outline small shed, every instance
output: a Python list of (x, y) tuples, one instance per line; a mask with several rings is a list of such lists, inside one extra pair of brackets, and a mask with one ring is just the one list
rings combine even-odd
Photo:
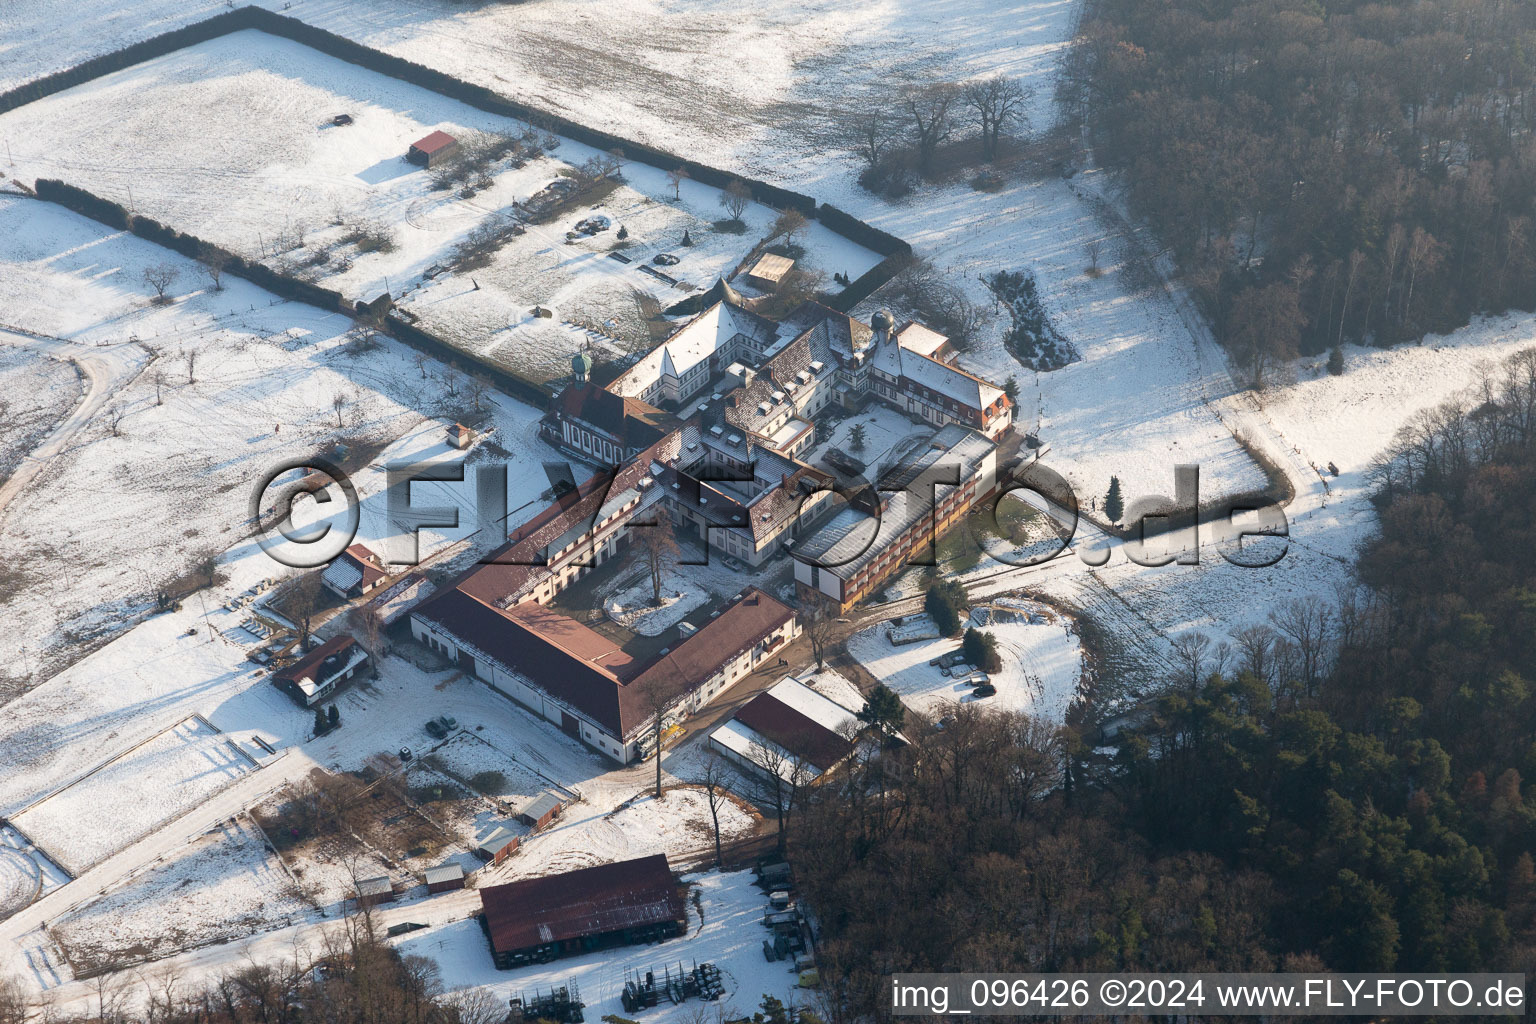
[(475, 853), (480, 857), (496, 865), (500, 864), (519, 849), (520, 836), (504, 826), (499, 826), (477, 843)]
[(356, 884), (356, 897), (359, 907), (370, 907), (380, 903), (392, 901), (394, 897), (393, 885), (387, 876), (359, 880)]
[(411, 144), (406, 157), (408, 161), (429, 168), (436, 166), (453, 158), (459, 152), (459, 143), (455, 138), (438, 129)]
[(430, 895), (446, 891), (463, 889), (465, 884), (465, 873), (463, 867), (456, 863), (449, 863), (433, 868), (426, 869), (425, 880)]
[(794, 265), (794, 259), (769, 253), (763, 255), (746, 274), (747, 282), (757, 287), (768, 290), (775, 290)]
[(454, 447), (461, 450), (469, 448), (472, 444), (476, 435), (472, 429), (460, 423), (454, 423), (447, 431), (448, 441)]
[(554, 793), (545, 791), (524, 807), (518, 814), (518, 820), (534, 831), (544, 828), (557, 816), (563, 808), (562, 800)]

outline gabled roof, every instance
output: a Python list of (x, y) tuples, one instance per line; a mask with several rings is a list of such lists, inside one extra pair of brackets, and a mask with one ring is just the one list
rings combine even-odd
[(449, 146), (457, 144), (457, 140), (449, 134), (440, 130), (435, 130), (412, 144), (410, 148), (429, 155), (439, 151)]
[(418, 617), (438, 625), (461, 643), (529, 681), (557, 701), (586, 716), (614, 736), (627, 737), (650, 719), (653, 700), (671, 701), (719, 671), (727, 663), (794, 618), (794, 611), (761, 591), (749, 590), (676, 648), (647, 664), (637, 662), (607, 637), (568, 616), (531, 602), (506, 609), (498, 608), (456, 587), (442, 593), (416, 611)]
[(755, 697), (735, 713), (734, 719), (795, 757), (825, 771), (839, 763), (853, 751), (853, 743), (841, 734), (850, 722), (858, 722), (848, 710), (791, 678)]
[(761, 347), (775, 336), (777, 326), (773, 321), (722, 299), (713, 304), (691, 320), (617, 379), (609, 388), (620, 395), (637, 396), (665, 375), (680, 377), (728, 346), (739, 337), (745, 337)]
[(681, 425), (677, 418), (637, 398), (622, 396), (588, 382), (568, 385), (552, 401), (552, 410), (561, 418), (581, 421), (604, 433), (626, 448), (643, 447), (653, 444), (667, 433)]
[(481, 892), (485, 921), (493, 950), (508, 952), (589, 936), (685, 920), (685, 906), (681, 891), (664, 854), (483, 888)]

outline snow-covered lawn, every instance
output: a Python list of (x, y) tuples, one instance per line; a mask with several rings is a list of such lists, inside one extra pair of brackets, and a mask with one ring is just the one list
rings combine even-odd
[(654, 969), (659, 976), (664, 965), (715, 963), (721, 970), (726, 993), (718, 1005), (693, 1001), (674, 1006), (666, 1000), (644, 1014), (647, 1024), (687, 1024), (702, 1010), (712, 1020), (716, 1009), (724, 1010), (724, 1019), (751, 1015), (766, 993), (792, 1005), (808, 1005), (808, 994), (795, 988), (797, 975), (785, 962), (769, 963), (763, 957), (762, 942), (769, 934), (760, 921), (769, 904), (765, 893), (754, 885), (751, 872), (721, 873), (713, 871), (684, 878), (692, 891), (687, 903), (688, 923), (686, 935), (654, 945), (623, 947), (511, 971), (495, 970), (483, 930), (474, 918), (401, 938), (395, 943), (402, 954), (427, 956), (438, 963), (447, 990), (485, 987), (503, 1003), (509, 998), (573, 981), (579, 987), (588, 1021), (625, 1013), (619, 998), (627, 972)]
[(313, 912), (257, 834), (243, 822), (227, 822), (214, 831), (171, 853), (152, 868), (51, 923), (53, 932), (77, 971), (88, 965), (136, 962), (160, 957), (210, 943), (232, 940), (301, 920)]
[(989, 676), (998, 693), (985, 699), (972, 696), (972, 684), (959, 682), (963, 675), (946, 676), (929, 662), (960, 647), (959, 639), (941, 639), (896, 646), (888, 640), (884, 623), (855, 633), (848, 641), (849, 653), (879, 680), (899, 694), (908, 706), (938, 719), (952, 704), (978, 702), (986, 706), (1042, 717), (1056, 723), (1064, 722), (1069, 707), (1078, 695), (1083, 673), (1082, 646), (1069, 621), (1051, 608), (1032, 602), (1018, 600), (992, 610), (990, 624), (978, 628), (996, 638), (1003, 668)]
[(654, 592), (649, 572), (642, 573), (621, 590), (612, 593), (604, 599), (604, 610), (610, 619), (640, 635), (657, 636), (674, 626), (692, 611), (716, 596), (699, 586), (696, 581), (678, 569), (667, 569), (662, 574), (660, 604), (652, 604)]
[[(643, 792), (629, 803), (604, 814), (583, 803), (567, 809), (550, 827), (526, 839), (517, 853), (498, 867), (486, 867), (478, 877), (480, 886), (526, 877), (547, 875), (600, 864), (612, 863), (664, 852), (678, 864), (712, 855), (714, 837), (713, 824), (704, 791), (691, 788), (667, 788), (658, 803), (653, 791)], [(723, 843), (750, 833), (757, 826), (757, 816), (729, 799), (718, 808)]]
[[(926, 425), (885, 406), (871, 403), (862, 413), (849, 416), (834, 425), (824, 433), (819, 430), (815, 445), (802, 459), (815, 465), (830, 451), (835, 450), (865, 463), (867, 467), (866, 476), (873, 477), (880, 466), (889, 464), (910, 453), (917, 445), (931, 437), (935, 432), (931, 425)], [(864, 428), (864, 446), (856, 451), (850, 439), (854, 429), (861, 424)]]
[[(347, 317), (285, 302), (244, 282), (226, 278), (224, 291), (210, 291), (195, 264), (142, 240), (110, 230), (49, 204), (0, 195), (0, 307), (16, 326), (69, 340), (61, 351), (122, 358), (123, 371), (99, 384), (110, 391), (104, 410), (12, 501), (0, 539), (0, 554), (14, 577), (0, 597), (10, 628), (0, 640), (0, 659), (13, 672), (44, 676), (145, 613), (159, 589), (187, 577), (197, 563), (247, 541), (250, 492), (264, 472), (281, 461), (325, 452), (341, 441), (360, 451), (401, 439), (378, 458), (453, 458), (442, 431), (468, 403), (447, 397), (435, 363), (418, 364), (409, 349), (388, 340), (372, 351), (352, 355), (345, 343)], [(494, 394), (488, 406), (496, 443), (509, 453), (509, 491), (514, 525), (536, 511), (536, 497), (548, 486), (540, 463), (556, 456), (537, 439), (538, 410)], [(417, 504), (453, 504), (461, 509), (461, 530), (435, 532), (443, 538), (464, 538), (476, 529), (473, 479), (461, 485), (433, 484), (413, 488)], [(155, 305), (140, 275), (145, 266), (163, 262), (179, 270), (173, 305)], [(379, 502), (365, 511), (360, 539), (371, 540), (390, 531)], [(376, 467), (355, 477), (364, 495), (383, 490), (384, 472)], [(282, 568), (269, 561), (258, 579)]]
[[(188, 719), (157, 737), (118, 756), (84, 778), (12, 818), (14, 826), (75, 875), (200, 803), (254, 767), (248, 758), (231, 749), (226, 737), (199, 719)], [(107, 820), (95, 812), (105, 807), (113, 808)]]

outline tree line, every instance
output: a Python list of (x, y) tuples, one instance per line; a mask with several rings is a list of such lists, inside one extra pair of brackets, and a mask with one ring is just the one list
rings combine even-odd
[(1065, 64), (1060, 98), (1088, 124), (1099, 161), (1126, 174), (1132, 205), (1171, 246), (1222, 337), (1258, 379), (1272, 362), (1350, 342), (1385, 345), (1461, 326), (1475, 313), (1536, 308), (1536, 253), (1531, 232), (1536, 179), (1532, 99), (1536, 84), (1536, 10), (1527, 4), (1431, 0), (1397, 6), (1350, 0), (1168, 1), (1092, 0)]

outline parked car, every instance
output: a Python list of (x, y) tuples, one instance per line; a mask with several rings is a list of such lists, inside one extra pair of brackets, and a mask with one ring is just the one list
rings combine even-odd
[(399, 751), (399, 757), (402, 762), (410, 762), (414, 756), (409, 747), (402, 747)]
[(997, 690), (994, 684), (988, 683), (984, 683), (975, 687), (972, 692), (974, 698), (981, 699), (996, 695)]
[(429, 735), (436, 739), (441, 739), (446, 737), (448, 733), (447, 729), (438, 718), (433, 718), (426, 723), (425, 728)]
[(677, 256), (667, 253), (659, 253), (652, 258), (653, 263), (660, 266), (670, 266), (677, 265), (680, 261)]

